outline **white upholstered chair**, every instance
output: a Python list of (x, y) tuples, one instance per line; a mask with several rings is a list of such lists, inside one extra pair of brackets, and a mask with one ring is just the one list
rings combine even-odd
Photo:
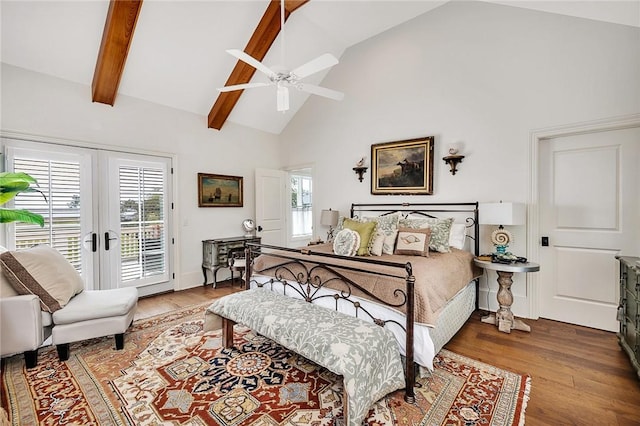
[(92, 291), (85, 290), (80, 276), (69, 262), (57, 251), (43, 244), (27, 250), (0, 253), (0, 264), (3, 271), (0, 284), (0, 356), (5, 356), (23, 352), (28, 369), (37, 365), (37, 351), (50, 335), (52, 344), (56, 345), (60, 360), (66, 360), (69, 356), (69, 343), (97, 337), (114, 335), (116, 349), (124, 348), (124, 333), (132, 322), (137, 305), (138, 293), (136, 288), (127, 288)]

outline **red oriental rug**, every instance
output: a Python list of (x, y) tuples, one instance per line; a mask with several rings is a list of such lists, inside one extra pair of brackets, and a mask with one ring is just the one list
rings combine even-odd
[[(342, 421), (342, 383), (339, 377), (245, 328), (236, 327), (236, 349), (222, 350), (220, 332), (202, 332), (204, 306), (198, 306), (154, 318), (135, 322), (126, 336), (124, 351), (115, 351), (112, 338), (95, 339), (71, 345), (71, 356), (68, 362), (59, 362), (54, 347), (42, 349), (37, 367), (26, 371), (22, 355), (2, 360), (2, 404), (12, 425), (155, 425), (164, 424), (192, 426), (213, 425), (337, 425)], [(415, 404), (406, 404), (401, 391), (388, 395), (373, 406), (366, 421), (367, 425), (516, 425), (524, 423), (524, 412), (530, 388), (530, 377), (510, 372), (442, 350), (435, 360), (436, 369), (430, 377), (419, 379)]]

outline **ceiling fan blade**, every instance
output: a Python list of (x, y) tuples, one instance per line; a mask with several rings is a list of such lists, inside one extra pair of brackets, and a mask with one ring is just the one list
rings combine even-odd
[(240, 60), (252, 66), (265, 74), (270, 77), (276, 74), (269, 68), (254, 58), (243, 51), (238, 49), (229, 49), (225, 51)]
[(340, 102), (344, 97), (344, 93), (330, 89), (310, 84), (305, 83), (301, 83), (296, 86), (303, 91), (335, 100)]
[(241, 84), (217, 88), (218, 91), (223, 92), (227, 92), (231, 91), (242, 90), (252, 88), (269, 86), (272, 84), (270, 83), (244, 83), (246, 84)]
[(330, 67), (336, 65), (339, 61), (332, 54), (326, 53), (298, 67), (291, 71), (291, 74), (295, 75), (299, 79), (305, 78), (305, 77)]

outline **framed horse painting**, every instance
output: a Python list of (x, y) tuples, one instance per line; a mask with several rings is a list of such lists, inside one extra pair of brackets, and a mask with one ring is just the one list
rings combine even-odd
[(434, 136), (430, 136), (422, 138), (375, 144), (371, 146), (372, 171), (371, 176), (371, 194), (376, 195), (386, 195), (390, 194), (405, 195), (431, 195), (433, 191), (433, 168)]
[(243, 177), (202, 173), (198, 173), (198, 207), (243, 207)]

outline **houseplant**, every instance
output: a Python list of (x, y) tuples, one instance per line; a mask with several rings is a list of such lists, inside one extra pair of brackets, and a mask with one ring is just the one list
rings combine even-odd
[[(2, 172), (0, 175), (0, 206), (2, 206), (11, 200), (20, 193), (27, 192), (40, 192), (44, 198), (44, 193), (35, 187), (37, 180), (26, 173), (18, 173)], [(0, 223), (21, 222), (37, 224), (44, 227), (44, 220), (43, 216), (26, 210), (9, 209), (5, 208), (0, 208)]]

